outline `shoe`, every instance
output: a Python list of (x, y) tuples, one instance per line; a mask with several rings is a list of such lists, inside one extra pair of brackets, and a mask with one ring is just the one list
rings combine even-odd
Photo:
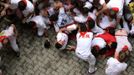
[(20, 52), (16, 52), (16, 56), (19, 57), (20, 57)]
[(51, 47), (50, 41), (47, 39), (46, 41), (45, 39), (44, 47), (48, 49), (49, 48)]
[(89, 73), (93, 73), (97, 70), (96, 66), (93, 70), (93, 68), (89, 68)]

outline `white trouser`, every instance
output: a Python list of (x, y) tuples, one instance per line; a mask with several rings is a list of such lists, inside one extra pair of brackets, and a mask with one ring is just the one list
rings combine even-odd
[(88, 55), (89, 56), (81, 55), (81, 54), (76, 52), (76, 55), (83, 60), (88, 62), (89, 64), (89, 72), (94, 72), (95, 71), (95, 67), (96, 59), (92, 54)]
[(9, 39), (11, 46), (15, 52), (19, 52), (19, 48), (16, 41), (16, 37), (15, 36), (11, 36), (10, 38), (9, 36)]
[(42, 36), (44, 34), (45, 28), (39, 28), (37, 29), (38, 31), (37, 30), (38, 36)]
[(60, 29), (58, 25), (54, 24), (55, 32), (59, 32)]

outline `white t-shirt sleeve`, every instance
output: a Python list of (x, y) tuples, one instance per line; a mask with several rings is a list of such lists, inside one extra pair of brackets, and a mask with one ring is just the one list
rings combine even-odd
[(109, 63), (114, 59), (112, 57), (107, 60), (107, 65), (111, 64)]
[(5, 36), (9, 36), (7, 37), (12, 36), (14, 35), (14, 29), (11, 25), (8, 29), (4, 30), (4, 31)]
[(121, 71), (119, 72), (124, 71), (125, 71), (127, 67), (127, 64), (125, 63), (121, 63), (117, 65), (119, 69), (117, 69)]
[(58, 41), (62, 40), (62, 34), (63, 33), (59, 32), (56, 37), (57, 38), (57, 42)]
[(44, 22), (42, 26), (44, 27), (42, 28), (47, 28), (45, 23)]
[(105, 2), (105, 0), (100, 0), (100, 4), (103, 5)]

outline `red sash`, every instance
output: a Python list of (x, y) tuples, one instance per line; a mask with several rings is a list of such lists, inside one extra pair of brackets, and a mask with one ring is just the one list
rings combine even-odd
[(107, 32), (105, 32), (105, 33), (97, 36), (95, 37), (100, 37), (104, 39), (106, 42), (108, 44), (112, 42), (116, 42), (116, 40), (115, 36), (112, 35)]

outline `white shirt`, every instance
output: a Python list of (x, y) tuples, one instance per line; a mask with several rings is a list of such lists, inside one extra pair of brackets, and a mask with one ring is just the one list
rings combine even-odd
[[(10, 40), (14, 39), (14, 29), (11, 25), (8, 29), (2, 31), (3, 34), (4, 32), (3, 36), (5, 36)], [(0, 49), (3, 47), (2, 43), (0, 43)]]
[[(26, 0), (27, 4), (26, 9), (23, 11), (22, 12), (25, 17), (29, 15), (28, 14), (33, 12), (34, 10), (34, 5), (28, 0)], [(17, 9), (18, 7), (18, 3), (22, 0), (10, 0), (11, 8), (12, 9)]]
[(107, 66), (108, 66), (105, 71), (106, 75), (120, 75), (120, 74), (123, 70), (124, 72), (127, 67), (127, 64), (126, 63), (122, 63), (120, 62), (116, 59), (112, 57), (108, 59), (107, 62)]
[(8, 29), (1, 31), (5, 33), (3, 34), (8, 37), (8, 38), (12, 36), (14, 36), (14, 29), (11, 25)]
[(132, 46), (128, 40), (128, 37), (126, 36), (114, 36), (116, 37), (117, 45), (116, 52), (119, 53), (125, 45), (126, 46), (127, 46), (130, 52), (131, 50), (132, 52)]
[(58, 20), (56, 24), (57, 25), (60, 27), (63, 27), (74, 22), (72, 17), (68, 15), (65, 13), (65, 9), (64, 8), (60, 8), (59, 11)]
[(79, 32), (78, 32), (76, 36), (77, 40), (77, 44), (75, 52), (84, 56), (89, 56), (91, 53), (91, 44), (93, 37), (93, 33), (91, 32), (87, 32), (84, 36), (84, 37), (81, 36)]
[(106, 45), (106, 41), (105, 43), (104, 39), (97, 37), (95, 37), (92, 41), (92, 47), (97, 46), (95, 45), (99, 46), (100, 49), (104, 48)]
[(37, 28), (46, 28), (46, 24), (48, 23), (46, 23), (44, 18), (42, 17), (44, 16), (39, 15), (37, 16), (32, 17), (30, 21), (34, 21), (36, 24)]
[(103, 29), (105, 29), (109, 27), (115, 27), (116, 22), (115, 19), (112, 21), (109, 20), (108, 16), (104, 15), (102, 18), (102, 19), (99, 24), (99, 26)]
[(76, 8), (74, 8), (73, 11), (76, 15), (76, 16), (81, 14), (81, 12)]
[(57, 41), (63, 41), (64, 43), (62, 47), (61, 49), (60, 47), (61, 50), (66, 48), (66, 46), (68, 42), (68, 35), (62, 32), (58, 32), (57, 36), (55, 37), (57, 37)]
[(17, 9), (18, 5), (18, 3), (22, 0), (10, 0), (10, 4), (11, 4), (10, 8), (13, 9)]
[(29, 0), (25, 0), (27, 1), (27, 6), (25, 10), (24, 9), (23, 13), (25, 17), (29, 15), (28, 14), (33, 12), (34, 10), (34, 6)]
[(75, 15), (74, 20), (79, 23), (83, 23), (87, 21), (87, 17), (86, 17), (81, 14), (80, 14), (76, 16)]
[[(119, 8), (119, 11), (117, 15), (118, 16), (120, 17), (121, 15), (122, 17), (123, 11), (124, 0), (111, 0), (106, 4), (109, 9), (115, 7)], [(102, 6), (105, 2), (105, 0), (100, 0), (100, 4), (102, 4)]]

